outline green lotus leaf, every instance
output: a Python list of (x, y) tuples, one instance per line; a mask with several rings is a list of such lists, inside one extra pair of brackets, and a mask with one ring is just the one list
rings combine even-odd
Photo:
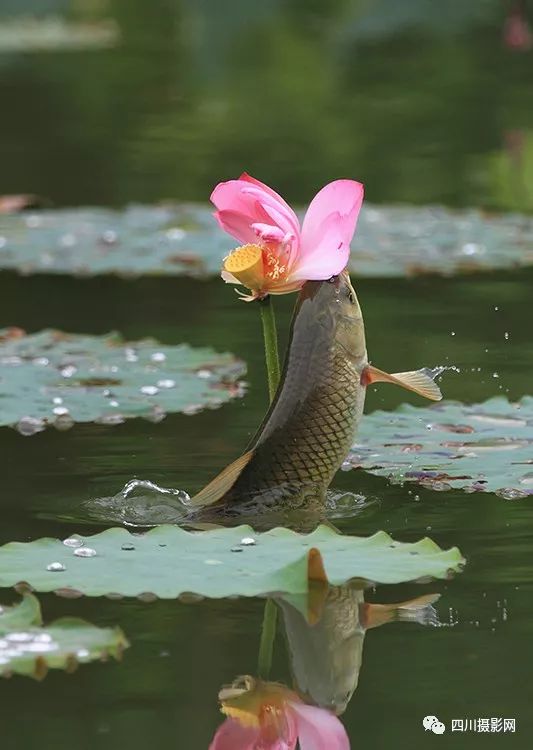
[(393, 412), (377, 411), (364, 417), (356, 443), (352, 448), (343, 469), (362, 468), (371, 473), (387, 477), (395, 482), (417, 482), (428, 488), (436, 490), (462, 489), (468, 492), (493, 492), (509, 499), (517, 499), (533, 494), (533, 397), (524, 397), (519, 403), (512, 403), (503, 397), (495, 397), (481, 404), (465, 405), (458, 402), (441, 402), (425, 408), (403, 405)]
[[(133, 205), (121, 211), (97, 208), (63, 209), (0, 216), (0, 268), (17, 270), (22, 273), (51, 273), (80, 275), (117, 274), (127, 277), (158, 274), (198, 276), (219, 275), (222, 259), (235, 244), (217, 225), (208, 206), (189, 204), (171, 204), (160, 206)], [(364, 205), (352, 247), (351, 268), (359, 276), (396, 277), (425, 272), (446, 274), (533, 265), (533, 218), (514, 214), (488, 216), (477, 210), (452, 211), (441, 207), (393, 207)]]
[(151, 339), (128, 343), (113, 333), (102, 336), (72, 335), (52, 330), (26, 335), (18, 329), (2, 329), (0, 333), (0, 425), (15, 426), (23, 435), (35, 434), (51, 424), (60, 429), (67, 429), (77, 422), (122, 423), (126, 418), (141, 417), (158, 422), (169, 412), (195, 413), (204, 408), (215, 408), (237, 395), (242, 395), (243, 389), (239, 379), (245, 371), (245, 364), (228, 354), (220, 354), (205, 348), (194, 349), (185, 344), (174, 346), (164, 346)]
[(124, 649), (129, 645), (120, 628), (99, 628), (79, 618), (64, 617), (53, 622), (49, 625), (43, 626), (41, 611), (38, 600), (32, 594), (25, 594), (21, 602), (11, 607), (0, 607), (0, 676), (8, 676), (16, 674), (42, 679), (50, 668), (72, 671), (81, 663), (104, 659), (109, 657), (120, 658)]
[(445, 578), (461, 568), (464, 561), (457, 547), (444, 551), (428, 538), (413, 544), (395, 542), (383, 530), (367, 538), (344, 536), (323, 525), (307, 536), (280, 527), (264, 533), (257, 533), (249, 526), (218, 528), (202, 532), (190, 532), (174, 525), (162, 525), (142, 534), (133, 534), (122, 528), (113, 528), (82, 539), (75, 536), (63, 541), (47, 538), (28, 543), (12, 542), (0, 548), (0, 586), (12, 586), (24, 582), (40, 592), (75, 590), (89, 596), (114, 595), (168, 598), (175, 598), (185, 592), (215, 598), (237, 595), (254, 596), (276, 593), (299, 594), (307, 592), (309, 577), (323, 580), (323, 570), (328, 581), (335, 585), (357, 578), (379, 583), (396, 583), (428, 577)]

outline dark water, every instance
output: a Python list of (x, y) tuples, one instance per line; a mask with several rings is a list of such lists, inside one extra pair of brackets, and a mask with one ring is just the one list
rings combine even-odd
[[(485, 1), (474, 14), (468, 3), (446, 2), (438, 15), (428, 3), (282, 2), (117, 2), (102, 4), (103, 14), (118, 19), (124, 41), (117, 50), (0, 55), (0, 193), (34, 192), (59, 204), (121, 204), (130, 200), (205, 199), (213, 183), (246, 169), (280, 188), (291, 200), (304, 201), (326, 180), (343, 174), (365, 180), (372, 201), (432, 202), (528, 210), (532, 206), (527, 181), (506, 189), (501, 170), (526, 163), (525, 145), (516, 164), (508, 153), (509, 131), (522, 133), (520, 143), (532, 143), (532, 53), (511, 52), (502, 45), (503, 4)], [(405, 542), (428, 534), (443, 547), (458, 545), (469, 561), (465, 572), (450, 582), (382, 587), (366, 593), (367, 602), (395, 602), (434, 591), (443, 594), (437, 606), (443, 628), (397, 622), (366, 633), (358, 687), (343, 717), (353, 748), (425, 747), (434, 742), (453, 749), (482, 745), (530, 747), (532, 732), (530, 679), (533, 629), (533, 511), (530, 500), (507, 501), (489, 494), (439, 493), (397, 486), (359, 472), (339, 475), (334, 486), (364, 494), (368, 502), (355, 516), (338, 522), (344, 531), (366, 535), (382, 528)], [(0, 275), (1, 322), (34, 331), (50, 326), (78, 332), (102, 333), (115, 329), (131, 340), (150, 335), (170, 344), (183, 341), (230, 350), (249, 362), (249, 391), (244, 399), (192, 417), (175, 415), (156, 425), (138, 420), (113, 428), (91, 425), (24, 438), (8, 428), (0, 430), (2, 477), (0, 542), (69, 535), (87, 521), (82, 504), (90, 498), (114, 494), (133, 476), (194, 491), (243, 448), (262, 416), (267, 403), (259, 318), (219, 281), (28, 278)], [(42, 685), (20, 677), (0, 682), (0, 743), (7, 750), (86, 748), (206, 748), (220, 720), (216, 698), (219, 687), (238, 674), (255, 672), (263, 603), (257, 599), (192, 603), (85, 600), (66, 601), (49, 595), (40, 597), (46, 621), (68, 612), (101, 624), (121, 624), (132, 644), (121, 664), (87, 664), (74, 675), (51, 672)], [(512, 400), (530, 392), (533, 363), (531, 316), (533, 272), (502, 273), (454, 279), (356, 280), (366, 322), (370, 357), (385, 370), (451, 363), (462, 370), (444, 379), (444, 395), (472, 403), (503, 392)], [(420, 721), (429, 713), (450, 725), (453, 718), (515, 717), (517, 733), (479, 738), (473, 733), (425, 734)], [(367, 409), (394, 408), (410, 396), (386, 387), (368, 394)], [(272, 677), (291, 683), (287, 652), (281, 631), (276, 642)], [(286, 336), (292, 299), (278, 303), (279, 330)]]

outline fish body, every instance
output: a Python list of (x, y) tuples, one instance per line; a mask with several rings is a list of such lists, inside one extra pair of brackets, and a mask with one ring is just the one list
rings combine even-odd
[(320, 616), (311, 626), (303, 613), (281, 598), (276, 601), (281, 609), (291, 671), (296, 690), (310, 702), (339, 714), (343, 712), (357, 686), (363, 657), (363, 647), (366, 631), (361, 621), (360, 609), (364, 604), (364, 591), (349, 584), (337, 587), (330, 587), (322, 604)]
[(299, 297), (292, 324), (289, 347), (280, 387), (264, 422), (249, 447), (254, 454), (226, 498), (227, 504), (260, 497), (262, 505), (289, 503), (293, 508), (312, 499), (322, 502), (326, 490), (349, 450), (363, 411), (366, 389), (361, 383), (361, 376), (368, 363), (362, 313), (348, 276), (344, 275), (325, 282), (308, 281)]
[(434, 625), (439, 622), (433, 605), (439, 598), (439, 594), (427, 594), (401, 603), (377, 604), (364, 602), (364, 590), (355, 583), (349, 583), (339, 586), (329, 586), (325, 592), (313, 592), (319, 603), (318, 611), (313, 612), (312, 621), (302, 608), (296, 608), (293, 601), (280, 597), (276, 599), (281, 610), (294, 686), (298, 693), (311, 703), (330, 710), (337, 714), (343, 713), (357, 686), (362, 663), (364, 641), (367, 630), (392, 622), (414, 622), (424, 625)]
[(361, 309), (347, 271), (326, 281), (307, 281), (300, 292), (292, 320), (288, 350), (278, 388), (267, 415), (245, 453), (225, 469), (191, 500), (192, 509), (223, 506), (227, 513), (272, 510), (323, 509), (327, 489), (350, 449), (362, 415), (367, 385), (374, 382), (392, 382), (429, 398), (440, 399), (440, 391), (424, 370), (390, 375), (368, 364), (364, 325)]
[(326, 490), (349, 450), (363, 411), (366, 388), (362, 383), (362, 375), (368, 363), (362, 312), (348, 275), (344, 273), (328, 281), (310, 281), (305, 284), (298, 298), (291, 326), (289, 346), (279, 387), (267, 415), (244, 455), (250, 457), (232, 485), (219, 500), (227, 506), (270, 506), (295, 508), (324, 503)]

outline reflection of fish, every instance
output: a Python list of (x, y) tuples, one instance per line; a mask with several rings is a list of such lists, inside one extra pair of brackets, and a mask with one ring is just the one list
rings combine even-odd
[(327, 281), (306, 283), (299, 296), (292, 321), (289, 347), (280, 384), (270, 409), (246, 453), (229, 466), (192, 499), (192, 505), (198, 507), (221, 502), (228, 506), (245, 504), (249, 499), (262, 509), (269, 506), (304, 508), (323, 504), (326, 490), (349, 450), (362, 414), (367, 384), (379, 381), (396, 383), (436, 401), (441, 397), (438, 387), (424, 371), (409, 372), (390, 375), (368, 365), (362, 314), (347, 272)]
[(428, 595), (400, 603), (384, 605), (365, 603), (363, 591), (349, 584), (329, 587), (321, 604), (319, 617), (311, 624), (301, 611), (285, 600), (277, 599), (282, 611), (295, 687), (304, 698), (321, 707), (328, 708), (338, 714), (343, 712), (357, 686), (362, 660), (363, 644), (366, 630), (394, 621), (415, 622), (422, 624), (436, 624), (436, 614), (432, 604), (439, 598), (438, 594)]

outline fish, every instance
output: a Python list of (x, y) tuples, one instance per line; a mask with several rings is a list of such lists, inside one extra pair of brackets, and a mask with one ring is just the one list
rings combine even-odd
[(439, 598), (439, 593), (432, 593), (398, 603), (380, 604), (365, 602), (363, 589), (351, 582), (340, 586), (326, 586), (324, 591), (310, 589), (309, 597), (316, 600), (316, 604), (306, 612), (304, 607), (296, 607), (290, 597), (275, 597), (281, 611), (294, 687), (300, 695), (313, 704), (330, 710), (339, 715), (343, 713), (357, 687), (363, 658), (363, 646), (367, 631), (391, 622), (413, 622), (423, 625), (438, 625), (438, 619), (434, 604)]
[(306, 281), (298, 297), (292, 319), (287, 353), (276, 394), (262, 423), (246, 450), (191, 499), (190, 506), (199, 517), (203, 508), (223, 508), (225, 513), (273, 510), (305, 510), (324, 507), (327, 489), (350, 449), (362, 416), (367, 386), (376, 382), (394, 383), (429, 399), (438, 400), (442, 397), (438, 387), (426, 370), (421, 370), (389, 374), (371, 365), (368, 360), (362, 311), (348, 273), (345, 271), (327, 281)]

